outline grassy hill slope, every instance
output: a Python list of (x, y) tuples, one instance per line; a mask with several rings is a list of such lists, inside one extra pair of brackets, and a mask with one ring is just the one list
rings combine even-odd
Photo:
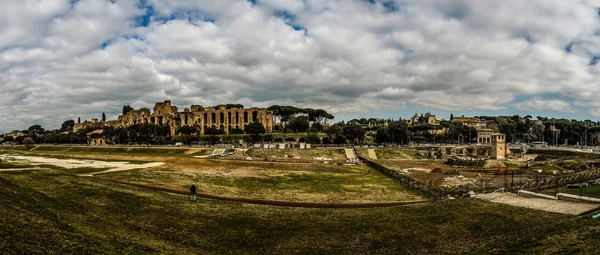
[(371, 209), (308, 209), (275, 207), (206, 200), (191, 202), (185, 197), (138, 189), (75, 176), (61, 170), (50, 170), (31, 173), (0, 173), (0, 254), (51, 254), (86, 253), (103, 254), (126, 253), (217, 254), (230, 253), (275, 254), (303, 253), (350, 254), (382, 253), (395, 254), (447, 254), (470, 253), (475, 254), (592, 253), (597, 249), (598, 221), (535, 211), (474, 200), (457, 200), (403, 207)]

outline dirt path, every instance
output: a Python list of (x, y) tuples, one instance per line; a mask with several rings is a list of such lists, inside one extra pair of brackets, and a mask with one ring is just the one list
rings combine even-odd
[(194, 158), (208, 158), (214, 156), (219, 156), (223, 154), (223, 152), (227, 149), (215, 149), (210, 155), (194, 156)]
[(123, 166), (118, 168), (112, 169), (107, 170), (103, 171), (84, 174), (78, 175), (81, 176), (91, 176), (108, 173), (115, 172), (125, 171), (138, 169), (149, 168), (160, 166), (164, 165), (166, 163), (160, 162), (155, 162), (153, 163), (141, 164), (135, 165), (131, 164), (127, 166)]
[(373, 160), (377, 160), (378, 159), (377, 157), (377, 153), (376, 155), (375, 149), (368, 149), (368, 154), (369, 158)]
[(41, 157), (32, 156), (0, 155), (0, 159), (9, 161), (24, 162), (33, 165), (42, 165), (40, 164), (52, 165), (68, 169), (87, 167), (92, 168), (104, 169), (109, 168), (108, 170), (87, 174), (87, 176), (92, 175), (113, 172), (155, 167), (164, 165), (164, 162), (155, 162), (143, 164), (132, 164), (128, 162), (118, 161), (114, 162), (106, 161), (93, 160), (71, 159), (61, 159)]
[(561, 200), (554, 200), (538, 198), (533, 198), (520, 196), (510, 193), (492, 193), (488, 194), (480, 194), (476, 195), (476, 198), (493, 202), (528, 208), (536, 210), (573, 215), (578, 215), (587, 212), (596, 208), (600, 208), (600, 204), (574, 202)]
[(189, 155), (205, 150), (204, 148), (193, 148), (195, 149), (190, 149), (184, 152), (184, 154)]

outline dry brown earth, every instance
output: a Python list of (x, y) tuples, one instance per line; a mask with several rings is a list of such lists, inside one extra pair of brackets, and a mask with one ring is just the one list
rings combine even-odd
[(575, 202), (560, 200), (554, 200), (538, 198), (535, 198), (520, 196), (510, 193), (491, 193), (489, 194), (480, 194), (476, 195), (476, 198), (493, 202), (528, 208), (543, 211), (574, 215), (578, 215), (594, 209), (600, 208), (600, 204)]

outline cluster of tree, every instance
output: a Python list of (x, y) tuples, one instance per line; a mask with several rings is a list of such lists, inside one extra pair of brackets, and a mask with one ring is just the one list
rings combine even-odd
[[(171, 131), (169, 125), (157, 125), (148, 123), (142, 124), (137, 124), (127, 127), (113, 127), (107, 126), (103, 127), (102, 132), (97, 133), (93, 133), (94, 129), (90, 127), (79, 130), (77, 133), (73, 132), (74, 120), (67, 120), (62, 124), (60, 129), (50, 131), (46, 130), (39, 125), (34, 125), (25, 130), (20, 131), (16, 130), (13, 132), (19, 132), (24, 134), (18, 137), (6, 136), (2, 136), (2, 142), (9, 143), (25, 144), (27, 138), (32, 138), (32, 143), (43, 144), (86, 144), (88, 141), (88, 133), (91, 138), (106, 138), (110, 143), (119, 144), (171, 144), (176, 141), (182, 140), (182, 142), (190, 143), (195, 141), (199, 141), (199, 127), (186, 126), (179, 128), (176, 132), (180, 135), (176, 138), (171, 136)], [(265, 137), (269, 140), (269, 136), (262, 136), (267, 132), (261, 123), (251, 123), (245, 127), (245, 132), (241, 129), (232, 129), (229, 134), (247, 134), (249, 140), (257, 141), (261, 140)], [(207, 128), (204, 134), (215, 139), (217, 135), (226, 134), (225, 130), (213, 128)]]
[(241, 104), (226, 104), (226, 109), (244, 109), (244, 106)]
[(54, 130), (46, 130), (39, 125), (32, 125), (27, 130), (15, 131), (12, 131), (24, 134), (16, 137), (8, 136), (3, 137), (2, 142), (5, 143), (13, 143), (29, 145), (34, 143), (39, 144), (43, 143), (50, 144), (83, 144), (87, 143), (87, 136), (83, 133), (74, 133), (72, 132), (74, 124), (75, 124), (73, 120), (69, 120), (62, 123), (61, 128)]
[(487, 121), (489, 127), (507, 135), (507, 142), (521, 142), (525, 143), (542, 141), (551, 144), (561, 145), (566, 143), (570, 145), (580, 144), (581, 145), (598, 145), (600, 142), (600, 122), (588, 120), (562, 119), (551, 119), (539, 116), (535, 118), (529, 115), (522, 117), (516, 115), (512, 116), (497, 116), (495, 117), (487, 116), (478, 117)]
[(391, 123), (392, 121), (391, 119), (387, 119), (369, 118), (370, 119), (364, 118), (360, 118), (362, 119), (353, 119), (348, 121), (348, 123), (359, 124), (363, 126), (380, 126), (385, 124), (386, 123)]
[(344, 144), (348, 141), (352, 143), (361, 143), (366, 135), (366, 131), (362, 126), (358, 124), (350, 123), (346, 124), (342, 122), (330, 126), (326, 131), (327, 137), (328, 138), (323, 140), (323, 143)]
[(274, 129), (285, 132), (289, 130), (293, 132), (304, 132), (308, 131), (309, 127), (318, 124), (316, 128), (322, 130), (322, 125), (326, 123), (326, 121), (334, 118), (334, 116), (322, 109), (303, 108), (299, 108), (292, 106), (284, 106), (274, 105), (267, 108), (269, 110), (273, 112), (273, 116), (278, 120)]
[(401, 144), (401, 145), (413, 143), (468, 143), (475, 140), (477, 136), (477, 129), (463, 125), (459, 122), (442, 121), (440, 125), (420, 124), (410, 125), (405, 122), (394, 122), (386, 127), (378, 127), (375, 138), (375, 142), (382, 144)]
[(124, 105), (126, 106), (123, 106), (123, 110), (122, 111), (123, 115), (125, 115), (129, 112), (134, 110), (133, 108), (128, 105)]
[[(551, 119), (544, 117), (533, 118), (529, 115), (522, 117), (518, 115), (512, 116), (485, 116), (475, 117), (485, 121), (486, 128), (505, 134), (508, 142), (528, 143), (541, 141), (550, 144), (561, 145), (565, 144), (572, 145), (578, 144), (583, 145), (600, 145), (600, 122), (588, 120), (562, 119)], [(387, 127), (377, 126), (375, 142), (380, 143), (406, 144), (411, 142), (420, 143), (477, 143), (477, 129), (466, 126), (460, 122), (451, 120), (449, 121), (441, 121), (440, 125), (420, 124), (409, 125), (405, 122), (398, 121), (392, 122)], [(365, 120), (358, 120), (364, 126)]]
[[(339, 123), (326, 127), (320, 121), (334, 117), (324, 113), (315, 117), (320, 110), (313, 111), (285, 106), (274, 106), (270, 108), (281, 121), (288, 122), (284, 129), (294, 132), (308, 133), (303, 139), (311, 143), (328, 143), (341, 144), (346, 142), (368, 144), (451, 143), (473, 143), (477, 141), (477, 130), (456, 121), (441, 121), (439, 125), (420, 123), (410, 125), (404, 121), (361, 118)], [(508, 142), (521, 142), (526, 143), (542, 141), (558, 145), (566, 144), (595, 145), (600, 144), (600, 123), (589, 120), (550, 119), (543, 117), (532, 118), (528, 115), (523, 117), (515, 116), (484, 116), (476, 117), (486, 121), (486, 127), (506, 135)], [(129, 127), (105, 127), (102, 134), (93, 134), (92, 138), (103, 137), (116, 144), (166, 144), (178, 139), (188, 143), (204, 139), (215, 142), (221, 139), (227, 139), (225, 129), (207, 128), (204, 136), (198, 136), (198, 127), (183, 127), (176, 131), (181, 136), (171, 137), (169, 126), (150, 124), (136, 124)], [(73, 133), (75, 122), (71, 120), (66, 120), (57, 130), (46, 130), (39, 125), (34, 125), (25, 130), (17, 131), (24, 134), (18, 137), (7, 136), (1, 141), (19, 143), (23, 144), (26, 138), (30, 138), (33, 143), (87, 144), (87, 134), (95, 130), (89, 128)], [(265, 127), (259, 123), (252, 123), (245, 127), (245, 132), (241, 129), (232, 129), (228, 134), (237, 135), (246, 134), (243, 139), (250, 141), (283, 141), (283, 139), (265, 133)], [(320, 139), (319, 133), (325, 133), (327, 137)]]
[[(170, 142), (170, 128), (166, 125), (156, 125), (147, 123), (143, 124), (139, 123), (128, 127), (116, 127), (104, 126), (102, 134), (92, 134), (90, 138), (105, 138), (112, 143), (119, 144), (164, 144)], [(80, 133), (88, 133), (94, 130), (84, 130)]]
[[(119, 128), (105, 127), (103, 134), (93, 134), (91, 138), (98, 137), (103, 137), (108, 139), (110, 143), (121, 144), (172, 144), (176, 142), (182, 142), (186, 144), (197, 142), (217, 143), (221, 139), (217, 136), (225, 134), (225, 130), (210, 127), (205, 130), (205, 136), (199, 136), (199, 128), (192, 126), (183, 126), (176, 130), (177, 136), (171, 136), (170, 127), (166, 125), (144, 124), (136, 124), (126, 128)], [(244, 134), (243, 130), (239, 130), (243, 134)], [(263, 129), (262, 125), (257, 123)]]
[[(227, 109), (244, 109), (244, 105), (240, 104), (226, 104), (225, 107)], [(218, 108), (219, 105), (215, 105), (217, 106), (212, 106), (206, 108), (216, 108), (214, 109)]]
[(73, 130), (75, 124), (74, 120), (67, 120), (62, 123), (61, 128), (57, 131), (64, 132), (68, 132)]

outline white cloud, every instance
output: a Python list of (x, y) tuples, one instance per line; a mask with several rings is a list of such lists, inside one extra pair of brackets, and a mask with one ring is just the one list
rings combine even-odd
[(543, 99), (539, 97), (535, 97), (525, 101), (516, 104), (515, 107), (517, 109), (527, 111), (547, 111), (568, 112), (574, 112), (574, 110), (570, 103), (562, 100), (550, 99)]
[[(381, 4), (355, 0), (322, 1), (312, 0), (259, 1), (254, 5), (244, 0), (149, 0), (153, 14), (147, 27), (136, 27), (141, 16), (152, 12), (134, 0), (82, 0), (73, 4), (67, 0), (8, 0), (0, 2), (0, 131), (23, 128), (38, 122), (52, 129), (65, 119), (98, 117), (103, 112), (116, 117), (124, 103), (139, 107), (151, 107), (154, 102), (169, 99), (183, 108), (193, 103), (212, 105), (220, 103), (239, 102), (246, 105), (295, 104), (301, 107), (320, 107), (338, 114), (413, 106), (450, 111), (491, 111), (509, 109), (514, 102), (519, 110), (574, 112), (571, 102), (594, 113), (595, 105), (582, 106), (577, 102), (593, 102), (599, 91), (600, 66), (588, 66), (593, 55), (600, 55), (598, 1), (522, 0), (489, 1), (471, 0), (396, 0), (394, 12)], [(530, 101), (512, 102), (521, 95), (534, 96)], [(559, 95), (563, 100), (542, 99), (547, 94)]]
[(24, 46), (37, 45), (44, 35), (49, 25), (54, 18), (67, 12), (70, 9), (69, 0), (49, 0), (45, 1), (29, 0), (5, 0), (0, 2), (0, 49), (15, 46)]
[(589, 111), (590, 115), (598, 117), (599, 115), (600, 117), (600, 108), (591, 108)]

